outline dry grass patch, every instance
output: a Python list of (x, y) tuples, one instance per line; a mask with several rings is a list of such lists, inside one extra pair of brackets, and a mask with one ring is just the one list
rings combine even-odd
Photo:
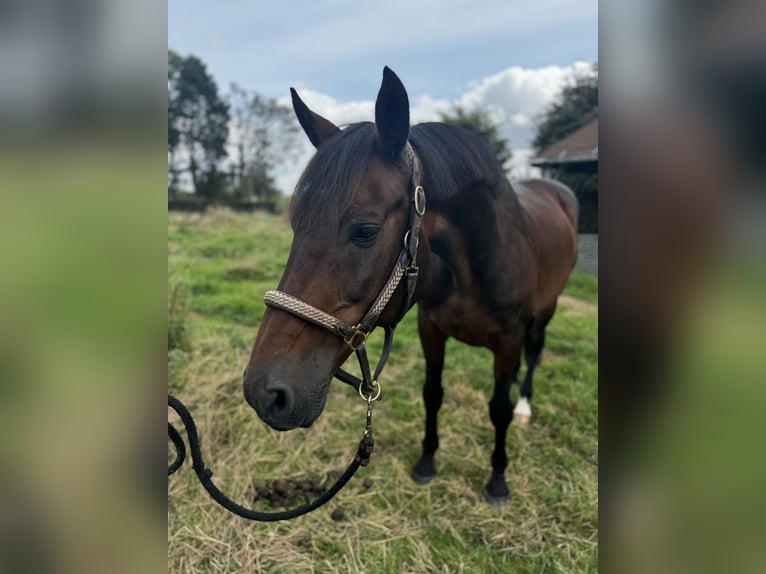
[(586, 301), (567, 295), (560, 295), (558, 299), (559, 304), (564, 312), (566, 314), (573, 317), (584, 316), (596, 316), (598, 313), (598, 306), (597, 304)]

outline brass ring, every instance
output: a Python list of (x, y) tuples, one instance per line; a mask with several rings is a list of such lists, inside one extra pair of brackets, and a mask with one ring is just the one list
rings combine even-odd
[(371, 384), (372, 389), (377, 391), (374, 396), (370, 395), (368, 398), (363, 392), (363, 384), (360, 384), (358, 388), (358, 392), (361, 398), (366, 401), (373, 401), (378, 400), (381, 394), (381, 386), (377, 380), (373, 380)]
[(414, 194), (414, 202), (415, 210), (418, 215), (422, 217), (425, 213), (425, 195), (423, 187), (419, 185), (415, 187)]

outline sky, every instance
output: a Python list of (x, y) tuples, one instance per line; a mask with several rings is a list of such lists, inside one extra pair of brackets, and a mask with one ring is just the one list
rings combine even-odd
[[(527, 165), (535, 122), (577, 71), (585, 71), (598, 55), (598, 0), (398, 0), (374, 1), (320, 0), (314, 1), (168, 0), (168, 47), (184, 55), (193, 54), (203, 59), (224, 93), (233, 82), (289, 105), (289, 87), (295, 87), (309, 107), (339, 125), (373, 119), (374, 102), (386, 64), (398, 74), (409, 94), (412, 123), (436, 120), (453, 105), (482, 106), (503, 126), (503, 135), (509, 139), (514, 155), (513, 176), (535, 175)], [(284, 166), (277, 175), (277, 185), (289, 194), (313, 150), (307, 140), (294, 165)]]

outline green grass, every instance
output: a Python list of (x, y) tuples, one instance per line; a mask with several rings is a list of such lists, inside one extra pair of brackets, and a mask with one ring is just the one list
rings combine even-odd
[(584, 273), (573, 273), (563, 293), (588, 302), (594, 303), (598, 301), (598, 279), (592, 275)]
[[(424, 368), (413, 310), (400, 325), (390, 360), (382, 379), (385, 396), (375, 409), (376, 450), (371, 461), (327, 507), (288, 523), (262, 524), (245, 522), (213, 504), (187, 466), (169, 479), (168, 566), (170, 572), (597, 572), (597, 279), (575, 273), (548, 329), (545, 355), (536, 377), (533, 421), (528, 428), (510, 427), (507, 441), (510, 463), (505, 475), (513, 497), (508, 508), (501, 511), (482, 503), (481, 492), (489, 475), (493, 433), (486, 406), (492, 390), (492, 353), (449, 340), (444, 373), (445, 400), (440, 414), (441, 447), (437, 455), (438, 477), (424, 488), (413, 484), (408, 473), (420, 454), (424, 411), (421, 396)], [(168, 353), (169, 388), (191, 407), (200, 427), (204, 453), (220, 486), (236, 500), (246, 501), (253, 484), (284, 476), (321, 478), (330, 471), (342, 470), (353, 455), (364, 425), (364, 403), (344, 385), (332, 386), (324, 413), (310, 429), (279, 433), (263, 424), (242, 398), (241, 377), (264, 310), (263, 293), (277, 285), (289, 251), (291, 232), (285, 218), (263, 213), (239, 214), (219, 209), (204, 215), (172, 213), (169, 217), (169, 284), (176, 287), (175, 329), (183, 342)], [(347, 520), (334, 523), (329, 514), (342, 507)], [(374, 357), (383, 337), (376, 335), (369, 341)], [(369, 490), (363, 486), (365, 478), (373, 481)]]

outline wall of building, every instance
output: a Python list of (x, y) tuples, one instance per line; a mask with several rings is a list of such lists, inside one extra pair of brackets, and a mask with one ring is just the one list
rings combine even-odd
[(575, 267), (575, 271), (580, 271), (596, 275), (598, 274), (598, 234), (578, 234), (578, 246), (577, 261)]

